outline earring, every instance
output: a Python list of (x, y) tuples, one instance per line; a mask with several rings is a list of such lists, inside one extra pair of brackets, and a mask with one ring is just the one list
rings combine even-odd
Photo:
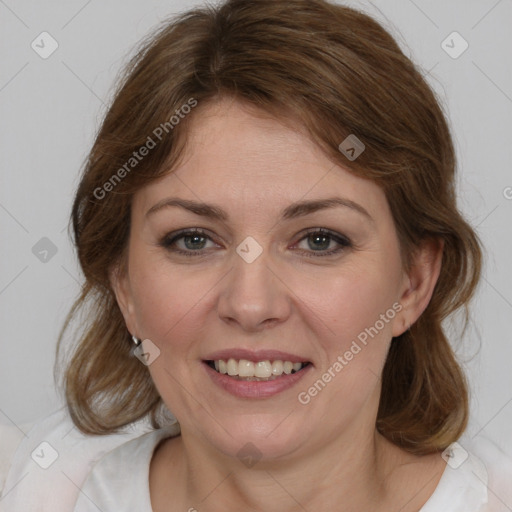
[(135, 345), (137, 346), (139, 345), (141, 341), (139, 339), (132, 335), (132, 339)]

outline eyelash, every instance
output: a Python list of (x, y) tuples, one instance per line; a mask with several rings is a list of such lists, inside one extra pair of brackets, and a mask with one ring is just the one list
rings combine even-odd
[[(206, 233), (206, 232), (198, 227), (193, 229), (187, 229), (166, 235), (158, 245), (172, 252), (189, 257), (200, 257), (205, 255), (203, 250), (192, 251), (173, 248), (177, 241), (185, 237), (198, 236), (214, 241)], [(313, 235), (318, 235), (327, 237), (339, 244), (337, 248), (326, 251), (311, 251), (301, 250), (299, 251), (309, 253), (311, 257), (325, 257), (332, 256), (352, 246), (352, 244), (348, 238), (325, 229), (326, 228), (310, 228), (305, 234), (297, 243)]]

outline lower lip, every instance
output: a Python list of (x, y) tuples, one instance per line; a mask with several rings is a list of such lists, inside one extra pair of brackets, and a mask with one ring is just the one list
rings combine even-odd
[(276, 379), (265, 381), (247, 381), (234, 379), (225, 374), (221, 374), (212, 368), (206, 363), (202, 362), (208, 374), (215, 384), (236, 397), (245, 398), (267, 398), (278, 394), (290, 388), (300, 381), (309, 371), (312, 367), (311, 363), (296, 373), (290, 374), (284, 374)]

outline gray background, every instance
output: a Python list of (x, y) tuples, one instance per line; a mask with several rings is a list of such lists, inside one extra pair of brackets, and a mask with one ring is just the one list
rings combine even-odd
[[(129, 0), (51, 1), (0, 0), (0, 141), (1, 149), (0, 225), (2, 253), (0, 275), (0, 422), (28, 423), (62, 406), (52, 375), (57, 335), (68, 309), (78, 291), (81, 277), (67, 233), (68, 217), (77, 176), (111, 96), (116, 75), (138, 41), (167, 16), (202, 2)], [(512, 286), (510, 224), (512, 212), (511, 134), (512, 94), (511, 47), (512, 2), (508, 0), (435, 0), (383, 0), (372, 2), (348, 2), (384, 22), (408, 54), (423, 70), (442, 101), (453, 128), (459, 161), (459, 205), (480, 234), (487, 251), (484, 277), (472, 310), (472, 322), (462, 341), (455, 336), (452, 340), (469, 374), (472, 391), (472, 432), (483, 431), (502, 445), (511, 440), (512, 401), (511, 342)], [(45, 30), (59, 43), (56, 51), (44, 60), (30, 45)], [(441, 46), (443, 41), (456, 30), (470, 46), (457, 58), (450, 57)], [(42, 237), (50, 239), (58, 252), (36, 255)], [(454, 53), (462, 48), (461, 41), (450, 37), (447, 41)]]

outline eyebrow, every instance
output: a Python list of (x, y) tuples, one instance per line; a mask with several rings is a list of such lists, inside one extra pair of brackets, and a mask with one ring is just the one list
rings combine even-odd
[[(357, 203), (345, 198), (335, 197), (322, 199), (303, 201), (293, 203), (280, 212), (282, 220), (289, 220), (308, 215), (320, 210), (338, 207), (346, 207), (364, 216), (373, 223), (374, 220), (365, 208)], [(146, 216), (147, 217), (165, 208), (177, 206), (192, 212), (197, 215), (222, 221), (228, 221), (229, 215), (222, 208), (216, 205), (179, 198), (171, 197), (160, 201), (153, 206), (147, 211)]]

